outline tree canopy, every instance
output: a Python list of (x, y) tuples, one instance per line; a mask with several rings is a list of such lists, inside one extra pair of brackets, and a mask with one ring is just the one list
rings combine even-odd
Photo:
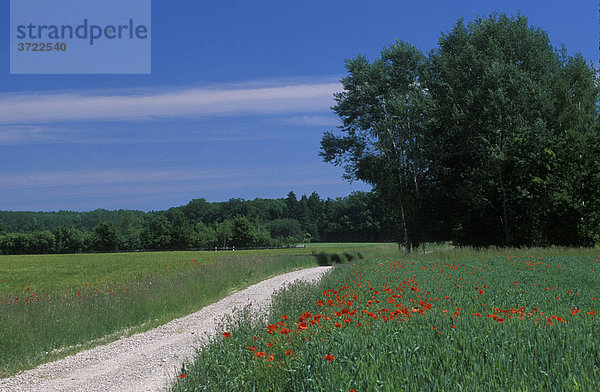
[(460, 19), (449, 32), (441, 35), (438, 46), (426, 57), (411, 44), (400, 41), (382, 50), (381, 57), (370, 62), (362, 55), (346, 61), (347, 76), (340, 80), (345, 90), (335, 95), (336, 104), (332, 109), (344, 123), (337, 132), (325, 132), (321, 142), (323, 160), (345, 167), (345, 178), (362, 180), (371, 184), (392, 211), (400, 229), (398, 240), (407, 250), (422, 242), (442, 238), (469, 245), (593, 245), (599, 242), (598, 209), (598, 126), (597, 115), (598, 85), (595, 71), (580, 55), (572, 56), (553, 48), (546, 33), (529, 25), (525, 17), (493, 14), (486, 18), (478, 18), (467, 25)]

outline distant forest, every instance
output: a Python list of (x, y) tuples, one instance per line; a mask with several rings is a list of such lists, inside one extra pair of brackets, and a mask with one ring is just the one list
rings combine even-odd
[(303, 195), (299, 198), (291, 191), (286, 198), (245, 200), (241, 199), (231, 199), (225, 202), (208, 202), (203, 198), (191, 200), (187, 205), (171, 208), (165, 211), (110, 210), (100, 209), (88, 212), (61, 211), (57, 212), (26, 212), (0, 211), (0, 254), (27, 254), (97, 252), (124, 250), (210, 249), (227, 247), (246, 248), (292, 245), (303, 242), (382, 242), (397, 241), (397, 228), (374, 193), (356, 192), (344, 198), (322, 199), (315, 191), (309, 196)]

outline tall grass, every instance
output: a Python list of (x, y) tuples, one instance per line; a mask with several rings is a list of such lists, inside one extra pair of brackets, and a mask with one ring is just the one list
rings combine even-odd
[(249, 286), (274, 275), (317, 265), (317, 259), (306, 249), (227, 252), (172, 252), (51, 256), (0, 256), (0, 375), (6, 376), (93, 346), (115, 340), (122, 336), (149, 329), (181, 316), (191, 313), (226, 296), (232, 292)]
[(448, 258), (429, 255), (417, 255), (385, 260), (364, 260), (351, 265), (340, 265), (318, 283), (295, 285), (278, 293), (264, 323), (252, 318), (248, 313), (242, 313), (223, 327), (232, 337), (218, 336), (199, 352), (194, 363), (184, 365), (172, 391), (210, 391), (233, 390), (287, 391), (510, 390), (600, 390), (600, 338), (597, 332), (600, 325), (600, 258), (597, 251), (523, 250), (476, 252), (472, 250), (453, 250)]

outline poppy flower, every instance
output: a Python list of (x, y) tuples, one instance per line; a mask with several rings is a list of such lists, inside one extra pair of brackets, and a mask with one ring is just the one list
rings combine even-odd
[(222, 335), (226, 338), (228, 338), (232, 335), (228, 332), (223, 332)]
[(324, 359), (330, 362), (334, 361), (335, 358), (334, 355), (327, 355), (323, 357), (325, 358)]

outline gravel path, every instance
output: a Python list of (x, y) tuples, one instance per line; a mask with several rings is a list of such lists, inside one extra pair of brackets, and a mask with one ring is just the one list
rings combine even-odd
[(318, 279), (332, 267), (318, 267), (293, 272), (277, 276), (235, 293), (188, 316), (177, 319), (152, 330), (127, 337), (106, 345), (99, 346), (19, 374), (13, 377), (0, 379), (0, 391), (38, 391), (42, 392), (69, 391), (99, 392), (104, 391), (119, 392), (123, 391), (140, 392), (162, 391), (175, 376), (182, 363), (193, 358), (196, 350), (207, 338), (220, 332), (216, 330), (222, 317), (250, 304), (255, 308), (269, 306), (272, 294), (283, 286), (299, 280), (313, 281)]

